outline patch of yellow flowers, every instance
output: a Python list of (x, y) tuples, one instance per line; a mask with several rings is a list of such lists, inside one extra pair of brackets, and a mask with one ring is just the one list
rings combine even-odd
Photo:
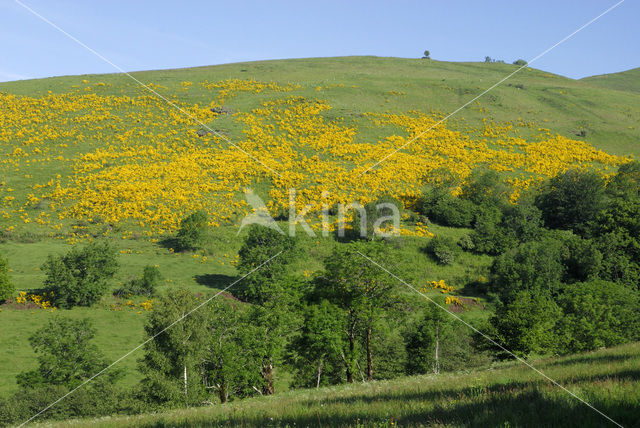
[[(368, 203), (387, 193), (411, 206), (425, 184), (438, 181), (437, 171), (445, 169), (465, 180), (474, 168), (482, 165), (507, 173), (514, 190), (511, 199), (515, 201), (522, 190), (571, 167), (597, 168), (604, 174), (629, 159), (601, 152), (585, 142), (552, 135), (542, 128), (540, 137), (531, 141), (512, 135), (517, 127), (533, 127), (530, 123), (497, 124), (486, 122), (478, 138), (449, 129), (439, 115), (413, 111), (405, 114), (367, 113), (359, 120), (388, 136), (374, 142), (361, 138), (357, 124), (329, 118), (330, 103), (293, 94), (301, 85), (235, 79), (218, 82), (201, 82), (197, 85), (211, 92), (211, 105), (190, 104), (170, 97), (171, 101), (191, 118), (145, 92), (101, 96), (104, 84), (97, 83), (62, 94), (49, 93), (31, 97), (0, 93), (0, 172), (12, 182), (0, 185), (0, 218), (7, 219), (9, 232), (28, 223), (51, 229), (51, 234), (67, 231), (70, 242), (90, 237), (86, 231), (68, 229), (74, 220), (105, 226), (104, 235), (120, 222), (143, 231), (149, 237), (172, 233), (186, 213), (201, 209), (209, 213), (211, 226), (236, 223), (251, 210), (243, 199), (243, 189), (266, 183), (270, 199), (267, 205), (272, 213), (289, 210), (289, 189), (295, 188), (298, 212), (310, 203), (312, 228), (322, 229), (321, 209), (339, 204)], [(216, 123), (215, 108), (239, 93), (267, 93), (273, 96), (248, 111), (235, 113), (233, 118), (242, 129), (242, 137), (232, 144), (210, 132), (198, 132), (192, 117), (204, 123)], [(422, 223), (412, 230), (401, 229), (400, 234), (432, 236)], [(14, 189), (20, 187), (26, 195), (18, 197)], [(180, 82), (185, 91), (194, 83)], [(132, 237), (125, 231), (123, 240)]]
[(47, 299), (53, 297), (53, 292), (45, 292), (41, 295), (32, 293), (28, 293), (24, 291), (20, 291), (16, 299), (16, 303), (21, 304), (25, 304), (28, 302), (33, 302), (38, 306), (43, 309), (55, 310), (57, 307), (52, 306), (51, 302)]

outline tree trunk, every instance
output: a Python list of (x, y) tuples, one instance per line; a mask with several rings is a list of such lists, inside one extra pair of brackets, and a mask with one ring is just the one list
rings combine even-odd
[(367, 380), (372, 382), (373, 378), (373, 370), (372, 347), (372, 342), (371, 344), (372, 336), (372, 328), (370, 325), (367, 330), (366, 342), (367, 354)]
[(226, 403), (228, 398), (228, 394), (227, 393), (228, 387), (226, 383), (227, 382), (222, 382), (218, 391), (219, 391), (219, 396), (221, 403)]
[(320, 360), (317, 370), (317, 381), (316, 388), (319, 388), (320, 384), (322, 371), (323, 367), (323, 360)]
[(353, 368), (353, 357), (355, 349), (355, 343), (352, 333), (349, 336), (349, 353), (348, 357), (345, 362), (346, 364), (346, 375), (348, 383), (353, 383), (354, 379)]
[(439, 373), (439, 327), (440, 326), (436, 325), (435, 332), (435, 345), (434, 366), (434, 373), (437, 374)]
[(183, 384), (185, 400), (185, 402), (188, 406), (188, 396), (187, 371), (187, 367), (185, 363), (184, 367), (183, 376)]
[(273, 365), (270, 361), (269, 363), (263, 366), (261, 374), (265, 382), (263, 389), (263, 395), (271, 395), (275, 393), (274, 384), (274, 370)]

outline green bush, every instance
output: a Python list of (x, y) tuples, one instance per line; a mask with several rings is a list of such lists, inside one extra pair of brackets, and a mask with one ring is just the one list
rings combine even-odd
[(100, 243), (94, 242), (82, 249), (73, 248), (64, 256), (49, 256), (42, 268), (45, 274), (44, 287), (49, 291), (53, 292), (52, 303), (56, 306), (63, 308), (70, 308), (74, 306), (89, 306), (100, 300), (107, 290), (109, 280), (116, 274), (118, 267), (117, 257), (115, 249), (106, 242)]
[(389, 218), (395, 216), (395, 209), (398, 213), (398, 222), (400, 219), (404, 208), (402, 203), (399, 200), (388, 195), (384, 195), (378, 199), (365, 205), (364, 210), (366, 217), (364, 222), (358, 209), (354, 211), (352, 223), (352, 238), (363, 238), (371, 240), (377, 237), (373, 226), (384, 227), (388, 225), (389, 221), (385, 219), (381, 224), (375, 224), (380, 220), (384, 218)]
[(15, 292), (15, 289), (13, 284), (10, 280), (8, 273), (8, 261), (0, 255), (0, 303), (1, 303), (11, 298)]
[(162, 277), (157, 267), (149, 265), (145, 266), (141, 277), (133, 279), (127, 284), (115, 292), (114, 294), (120, 296), (124, 296), (129, 294), (141, 296), (147, 296), (149, 297), (154, 295), (157, 287)]
[(447, 226), (456, 227), (470, 227), (473, 222), (475, 214), (475, 206), (471, 201), (455, 197), (446, 190), (442, 189), (431, 189), (424, 193), (419, 202), (419, 208), (421, 213), (436, 223)]
[(460, 253), (460, 248), (452, 238), (437, 236), (430, 240), (425, 249), (427, 253), (431, 255), (438, 263), (445, 265), (451, 264), (455, 262)]
[(603, 178), (596, 172), (590, 171), (571, 170), (550, 179), (536, 198), (535, 203), (542, 212), (542, 217), (547, 227), (572, 230), (580, 233), (584, 233), (605, 204), (605, 186)]
[(557, 327), (561, 353), (572, 353), (593, 350), (603, 347), (609, 347), (640, 339), (640, 320), (636, 314), (640, 305), (640, 296), (638, 292), (621, 285), (601, 280), (596, 280), (588, 282), (577, 283), (566, 286), (559, 298), (558, 302), (564, 314)]
[(176, 236), (176, 246), (178, 251), (190, 251), (200, 249), (205, 245), (207, 237), (208, 225), (208, 216), (206, 212), (202, 210), (199, 210), (189, 215), (181, 220), (180, 227)]

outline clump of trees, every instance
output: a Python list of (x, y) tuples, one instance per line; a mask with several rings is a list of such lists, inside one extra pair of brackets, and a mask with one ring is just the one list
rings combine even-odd
[(58, 256), (50, 255), (42, 267), (45, 274), (44, 287), (53, 294), (51, 298), (53, 305), (62, 308), (70, 308), (76, 306), (89, 306), (97, 302), (106, 292), (109, 285), (109, 280), (117, 273), (118, 265), (115, 249), (106, 242), (94, 242), (83, 248), (74, 247), (67, 254)]

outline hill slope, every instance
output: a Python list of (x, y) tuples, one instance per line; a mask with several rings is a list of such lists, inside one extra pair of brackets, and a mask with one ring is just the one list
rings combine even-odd
[(622, 72), (587, 77), (580, 80), (580, 81), (593, 86), (631, 92), (640, 93), (640, 67)]
[[(140, 274), (144, 265), (157, 265), (165, 278), (159, 292), (181, 285), (196, 293), (210, 294), (230, 283), (238, 276), (234, 265), (242, 237), (236, 235), (243, 210), (233, 211), (243, 200), (242, 188), (249, 185), (268, 200), (276, 183), (281, 191), (304, 175), (297, 171), (277, 181), (236, 149), (215, 139), (198, 125), (156, 99), (125, 75), (112, 74), (60, 77), (0, 84), (0, 253), (9, 259), (11, 279), (19, 290), (38, 292), (44, 276), (40, 268), (49, 254), (62, 254), (74, 245), (97, 239), (107, 240), (118, 249), (121, 268), (113, 282), (113, 290)], [(358, 179), (352, 171), (359, 166), (358, 150), (366, 151), (371, 164), (412, 134), (473, 98), (517, 68), (510, 64), (450, 63), (431, 60), (365, 57), (344, 57), (255, 62), (185, 69), (136, 72), (134, 76), (187, 109), (246, 150), (271, 158), (274, 169), (284, 156), (319, 175), (302, 184), (315, 192), (335, 181), (336, 166), (342, 168), (339, 186), (350, 197), (405, 188), (417, 193), (430, 161), (423, 151), (430, 141), (415, 145), (387, 164), (389, 174)], [(570, 148), (577, 147), (592, 155), (589, 144), (615, 155), (640, 154), (637, 131), (640, 124), (640, 94), (613, 90), (532, 69), (525, 69), (455, 115), (432, 140), (445, 152), (455, 144), (456, 152), (438, 157), (445, 165), (465, 169), (479, 158), (491, 164), (499, 154), (508, 162), (514, 158), (529, 162), (519, 145), (531, 142), (544, 167), (575, 164)], [(408, 233), (403, 244), (403, 274), (417, 286), (440, 279), (459, 287), (485, 275), (492, 258), (466, 253), (452, 266), (440, 266), (420, 251), (430, 233), (459, 238), (467, 231), (429, 225), (429, 233), (418, 233), (421, 227), (408, 221), (401, 226)], [(10, 393), (16, 389), (15, 375), (36, 365), (36, 357), (25, 338), (47, 322), (52, 313), (35, 306), (7, 304), (0, 311), (2, 354), (0, 361), (0, 393)], [(97, 306), (57, 311), (69, 317), (90, 317), (97, 327), (96, 343), (112, 361), (143, 341), (144, 311), (137, 300), (128, 305), (107, 295)], [(181, 216), (210, 202), (218, 203), (210, 209), (220, 223), (211, 244), (200, 253), (175, 253), (164, 240), (174, 232)], [(303, 116), (289, 131), (308, 126), (303, 133), (287, 132), (269, 133), (272, 123), (240, 122), (259, 118), (263, 105), (290, 99)], [(314, 256), (296, 266), (298, 273), (313, 274), (335, 242), (331, 238), (307, 239), (305, 245)], [(410, 178), (393, 188), (384, 186), (389, 180), (405, 180), (406, 158), (419, 159)], [(134, 358), (123, 361), (128, 387), (139, 379)], [(226, 109), (215, 116), (209, 109), (212, 102)], [(462, 316), (486, 317), (486, 313), (469, 312)], [(292, 150), (280, 151), (284, 137)], [(332, 153), (330, 149), (348, 147), (345, 153)], [(558, 133), (572, 140), (554, 138)], [(330, 137), (331, 147), (321, 145)], [(287, 193), (275, 193), (285, 200)]]
[[(303, 390), (195, 409), (170, 411), (166, 413), (65, 422), (46, 426), (61, 427), (84, 426), (107, 427), (133, 426), (138, 427), (183, 427), (242, 426), (246, 427), (367, 426), (534, 426), (592, 427), (615, 426), (610, 421), (549, 382), (524, 365), (515, 362), (498, 365), (494, 369), (460, 374), (433, 375), (309, 390)], [(615, 421), (627, 427), (640, 426), (640, 399), (637, 394), (637, 386), (640, 379), (640, 344), (636, 343), (616, 348), (562, 358), (551, 358), (532, 361), (533, 365)]]

